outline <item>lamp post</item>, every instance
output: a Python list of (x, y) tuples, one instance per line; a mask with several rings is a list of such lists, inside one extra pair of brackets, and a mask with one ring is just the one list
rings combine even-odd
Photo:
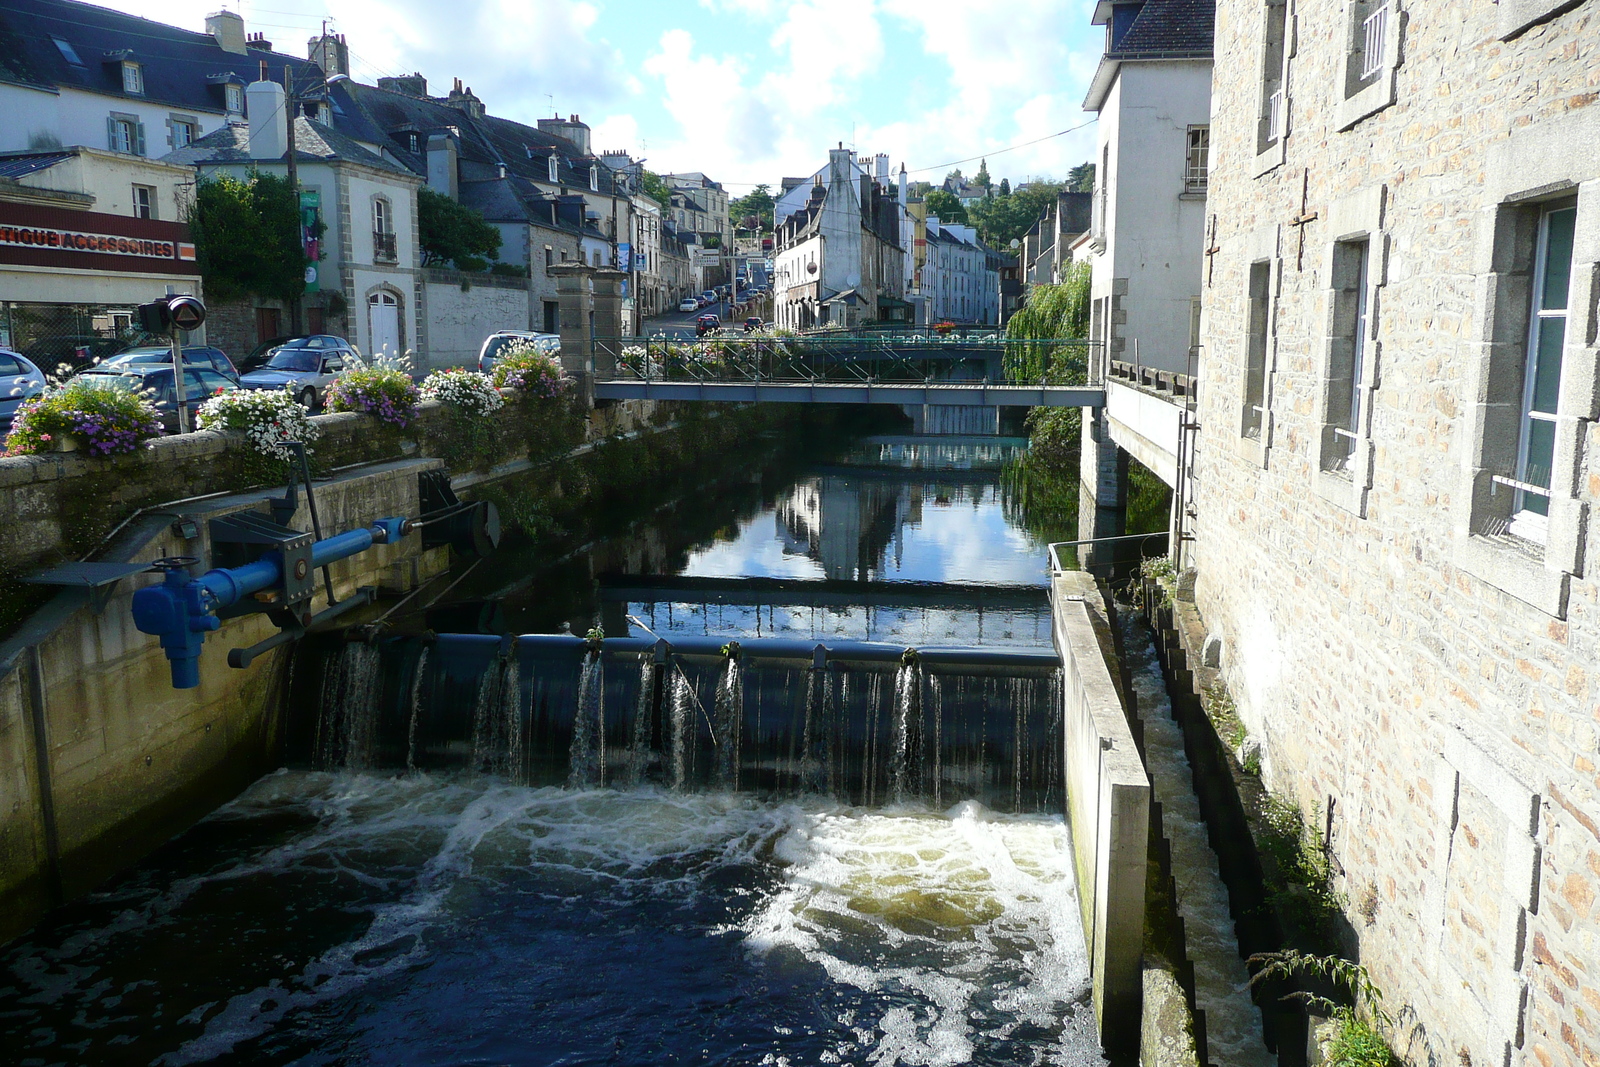
[[(326, 89), (340, 82), (349, 80), (347, 75), (338, 73), (324, 76), (319, 85), (313, 85), (297, 92), (294, 82), (293, 68), (285, 62), (283, 73), (286, 113), (286, 178), (295, 202), (295, 210), (298, 219), (301, 211), (299, 199), (300, 190), (297, 170), (295, 125), (302, 104), (307, 100), (315, 98), (306, 94)], [(290, 302), (290, 329), (292, 334), (300, 335), (303, 294)], [(297, 223), (302, 250), (304, 246), (303, 226)]]

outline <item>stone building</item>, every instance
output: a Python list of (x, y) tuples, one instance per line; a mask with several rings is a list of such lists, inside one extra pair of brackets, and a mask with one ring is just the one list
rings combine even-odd
[(1397, 1021), (1391, 1040), (1408, 1065), (1597, 1064), (1600, 1052), (1600, 583), (1593, 568), (1600, 557), (1600, 347), (1600, 3), (1548, 0), (1452, 5), (1217, 0), (1215, 69), (1206, 258), (1194, 257), (1204, 291), (1192, 549), (1195, 605), (1223, 645), (1222, 665), (1272, 789), (1319, 816), (1357, 950)]

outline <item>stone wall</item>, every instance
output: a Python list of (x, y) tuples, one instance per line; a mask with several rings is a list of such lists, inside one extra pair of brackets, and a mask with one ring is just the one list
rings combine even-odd
[[(1287, 136), (1263, 145), (1266, 28), (1274, 7), (1252, 0), (1219, 0), (1209, 210), (1220, 244), (1204, 296), (1195, 529), (1196, 601), (1208, 627), (1223, 638), (1222, 667), (1251, 734), (1262, 743), (1265, 781), (1322, 821), (1351, 930), (1346, 948), (1370, 967), (1397, 1022), (1392, 1041), (1408, 1064), (1600, 1063), (1600, 588), (1592, 569), (1600, 539), (1591, 511), (1600, 492), (1596, 328), (1600, 263), (1600, 5), (1510, 4), (1390, 5), (1385, 57), (1375, 78), (1359, 82), (1362, 21), (1374, 7), (1318, 1), (1289, 8)], [(1501, 414), (1516, 394), (1528, 312), (1527, 256), (1515, 238), (1542, 202), (1576, 195), (1578, 222), (1547, 543), (1514, 537), (1490, 521), (1510, 491), (1492, 481), (1516, 451)], [(1340, 391), (1330, 360), (1352, 328), (1335, 307), (1335, 241), (1368, 241), (1370, 322), (1363, 413), (1349, 470), (1329, 470), (1330, 418)], [(1265, 422), (1258, 436), (1244, 434), (1253, 264), (1261, 264)]]

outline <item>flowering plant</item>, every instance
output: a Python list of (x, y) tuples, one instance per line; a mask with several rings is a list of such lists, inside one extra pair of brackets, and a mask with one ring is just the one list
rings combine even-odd
[(451, 405), (471, 414), (486, 416), (503, 408), (504, 401), (487, 374), (464, 368), (451, 368), (431, 373), (419, 388), (422, 399), (437, 400)]
[(279, 390), (241, 390), (220, 394), (206, 401), (198, 410), (198, 424), (204, 429), (243, 432), (257, 452), (269, 457), (289, 462), (295, 453), (287, 447), (289, 442), (298, 441), (307, 445), (321, 434), (320, 428), (311, 422), (309, 413), (286, 387)]
[(163, 434), (160, 416), (149, 396), (115, 381), (93, 385), (82, 380), (51, 388), (24, 402), (16, 413), (5, 445), (12, 454), (28, 454), (49, 450), (60, 442), (75, 441), (85, 444), (91, 455), (105, 456), (136, 451), (140, 441)]
[(536, 397), (546, 398), (558, 396), (565, 391), (569, 383), (558, 360), (553, 356), (539, 351), (529, 342), (514, 342), (505, 348), (493, 371), (493, 382), (495, 386), (511, 388)]
[(408, 358), (380, 355), (369, 363), (347, 362), (346, 368), (325, 390), (325, 408), (331, 412), (359, 412), (373, 414), (380, 420), (404, 428), (416, 417), (421, 394), (409, 373)]
[(944, 336), (948, 335), (953, 332), (955, 328), (955, 323), (948, 321), (942, 321), (934, 324), (934, 329), (939, 335)]

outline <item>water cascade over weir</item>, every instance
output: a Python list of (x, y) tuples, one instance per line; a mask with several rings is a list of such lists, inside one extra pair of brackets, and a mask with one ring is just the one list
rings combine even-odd
[(305, 643), (301, 654), (323, 661), (302, 665), (297, 677), (324, 677), (315, 722), (296, 724), (298, 742), (325, 769), (466, 769), (505, 777), (518, 784), (626, 788), (650, 783), (675, 791), (753, 792), (764, 795), (819, 794), (866, 806), (926, 801), (940, 807), (971, 798), (1002, 812), (1060, 811), (1062, 803), (1060, 680), (1054, 655), (1045, 650), (913, 650), (857, 642), (729, 641), (704, 638), (584, 640), (549, 636), (500, 637), (462, 634)]

